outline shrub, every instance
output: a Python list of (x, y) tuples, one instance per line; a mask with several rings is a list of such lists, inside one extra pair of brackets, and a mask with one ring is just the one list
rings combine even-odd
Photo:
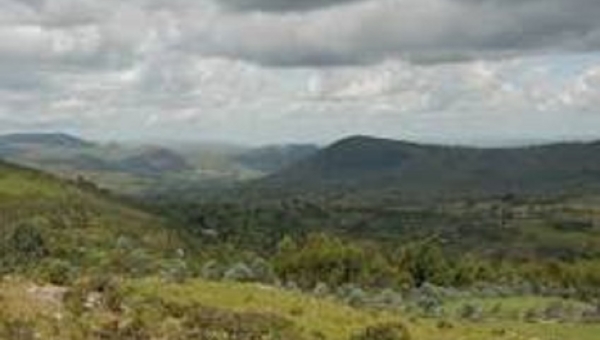
[(435, 298), (431, 296), (425, 296), (419, 296), (417, 300), (417, 305), (422, 312), (427, 316), (439, 316), (442, 311), (442, 304), (440, 300)]
[(454, 328), (454, 324), (453, 324), (449, 321), (445, 320), (441, 320), (439, 321), (438, 321), (436, 326), (437, 326), (438, 329), (452, 329)]
[[(63, 297), (65, 306), (68, 311), (75, 316), (79, 316), (84, 313), (87, 309), (94, 307), (96, 303), (100, 306), (114, 312), (119, 312), (122, 310), (123, 294), (119, 282), (115, 279), (109, 276), (96, 276), (83, 279), (73, 285), (73, 286)], [(91, 299), (98, 300), (92, 303)]]
[(532, 308), (531, 308), (527, 310), (523, 316), (524, 321), (528, 322), (529, 323), (537, 322), (539, 318), (538, 312), (536, 309)]
[(316, 284), (313, 290), (313, 294), (318, 297), (325, 297), (330, 294), (330, 290), (329, 286), (326, 283), (320, 282)]
[(35, 324), (31, 321), (3, 319), (0, 322), (0, 338), (7, 340), (36, 340)]
[(581, 314), (581, 320), (586, 323), (596, 323), (600, 322), (600, 308), (596, 307), (592, 308), (588, 308), (584, 310)]
[(284, 286), (285, 289), (293, 292), (297, 292), (301, 291), (301, 290), (298, 284), (294, 281), (287, 281)]
[(544, 319), (549, 320), (556, 320), (561, 319), (565, 316), (566, 312), (566, 306), (561, 302), (556, 302), (549, 305), (544, 309), (543, 314)]
[(342, 300), (348, 304), (352, 306), (359, 306), (365, 303), (367, 299), (367, 294), (361, 288), (351, 284), (347, 284), (340, 287), (337, 291), (337, 296)]
[(112, 320), (103, 324), (97, 329), (94, 332), (94, 337), (97, 339), (124, 340), (150, 340), (151, 338), (147, 330), (148, 327), (145, 324), (138, 316), (134, 318), (123, 322), (116, 320)]
[(247, 282), (254, 281), (256, 277), (255, 273), (252, 270), (249, 266), (241, 262), (234, 265), (229, 269), (225, 273), (223, 277), (226, 280), (241, 282)]
[(482, 311), (480, 307), (472, 304), (467, 303), (462, 306), (459, 312), (459, 314), (460, 318), (469, 320), (473, 321), (480, 320), (482, 317)]
[(74, 269), (69, 262), (63, 260), (57, 259), (52, 259), (47, 261), (41, 265), (38, 271), (38, 277), (44, 281), (55, 285), (59, 285), (63, 286), (71, 283), (75, 274), (75, 270)]
[(376, 306), (380, 308), (386, 308), (395, 309), (399, 308), (403, 306), (403, 298), (401, 294), (391, 289), (385, 289), (378, 294), (372, 299), (372, 303)]
[(170, 260), (163, 264), (162, 276), (165, 281), (175, 283), (183, 283), (189, 276), (189, 270), (187, 264), (184, 260), (178, 259)]
[(296, 340), (301, 339), (300, 333), (292, 322), (286, 319), (272, 314), (247, 312), (239, 313), (197, 306), (194, 306), (188, 310), (181, 324), (187, 337), (183, 339), (247, 339)]
[(204, 264), (201, 270), (201, 275), (204, 279), (211, 280), (218, 280), (222, 278), (223, 276), (223, 269), (219, 263), (215, 260), (210, 260)]
[(503, 307), (501, 303), (497, 303), (491, 308), (490, 312), (491, 314), (496, 315), (500, 314), (502, 311)]
[(351, 337), (351, 340), (410, 340), (411, 338), (410, 334), (407, 328), (404, 324), (398, 323), (389, 323), (387, 324), (381, 324), (373, 326), (368, 327), (362, 331)]
[(266, 283), (273, 283), (278, 279), (271, 264), (265, 260), (261, 258), (256, 258), (250, 263), (249, 267), (253, 274), (255, 280), (259, 282)]

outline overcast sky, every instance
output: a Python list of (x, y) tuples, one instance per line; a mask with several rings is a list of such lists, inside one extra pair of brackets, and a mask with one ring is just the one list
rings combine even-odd
[(346, 135), (363, 134), (431, 142), (472, 143), (492, 145), (541, 140), (600, 138), (600, 0), (591, 0), (0, 0), (0, 133), (23, 131), (63, 131), (100, 139), (152, 139), (217, 140), (258, 144), (280, 142), (327, 142)]

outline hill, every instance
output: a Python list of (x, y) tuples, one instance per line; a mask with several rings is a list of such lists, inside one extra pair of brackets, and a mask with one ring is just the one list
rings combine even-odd
[(84, 140), (67, 134), (59, 133), (30, 133), (28, 134), (25, 133), (21, 134), (11, 134), (0, 136), (0, 145), (9, 148), (11, 147), (17, 149), (21, 148), (46, 146), (44, 147), (55, 147), (76, 148), (89, 147), (93, 145), (93, 143)]
[(148, 176), (159, 176), (166, 173), (178, 173), (187, 171), (192, 169), (185, 158), (175, 152), (168, 149), (156, 147), (146, 147), (133, 155), (120, 160), (114, 164), (115, 168), (120, 169), (125, 172)]
[(262, 182), (266, 186), (286, 189), (303, 188), (322, 191), (332, 189), (366, 191), (392, 191), (412, 195), (445, 195), (468, 194), (489, 195), (513, 193), (540, 193), (595, 192), (600, 189), (600, 143), (567, 143), (516, 148), (499, 148), (491, 149), (450, 146), (425, 145), (360, 136), (339, 141), (308, 158), (284, 169)]
[(136, 272), (153, 271), (161, 259), (171, 258), (183, 245), (175, 231), (169, 229), (161, 219), (134, 208), (95, 188), (93, 184), (85, 182), (68, 182), (37, 171), (0, 162), (0, 266), (3, 272), (25, 272), (50, 270), (54, 276), (54, 270), (61, 269), (61, 275), (71, 271), (104, 270), (108, 268), (117, 272)]
[(186, 176), (194, 170), (186, 158), (175, 151), (166, 148), (149, 146), (134, 146), (115, 144), (103, 144), (89, 141), (65, 134), (39, 134), (33, 133), (0, 136), (0, 157), (18, 164), (52, 173), (67, 178), (85, 177), (97, 183), (103, 187), (125, 194), (132, 193), (150, 188), (158, 182), (162, 182), (171, 177), (184, 175)]
[(246, 167), (267, 173), (272, 173), (282, 169), (298, 161), (313, 155), (319, 150), (317, 146), (308, 144), (304, 145), (298, 144), (291, 144), (289, 145), (276, 145), (261, 147), (249, 150), (236, 157), (239, 162)]
[(135, 143), (97, 143), (66, 134), (58, 133), (24, 133), (0, 136), (0, 157), (14, 163), (52, 173), (61, 177), (70, 178), (84, 177), (103, 187), (122, 194), (140, 196), (175, 191), (190, 188), (195, 191), (208, 187), (228, 186), (235, 183), (262, 177), (277, 171), (316, 152), (317, 147), (310, 145), (278, 145), (254, 148), (240, 146), (203, 143), (188, 143), (166, 142), (150, 145)]

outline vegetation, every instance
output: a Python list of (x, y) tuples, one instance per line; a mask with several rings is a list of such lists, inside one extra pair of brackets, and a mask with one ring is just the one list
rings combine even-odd
[[(357, 194), (346, 188), (325, 193), (311, 190), (293, 194), (258, 185), (198, 199), (195, 192), (189, 195), (150, 195), (134, 200), (117, 197), (85, 179), (63, 180), (40, 172), (0, 162), (0, 339), (136, 340), (233, 339), (339, 340), (540, 339), (593, 340), (600, 331), (600, 217), (596, 195), (523, 193), (408, 199), (401, 194), (367, 189)], [(388, 163), (388, 152), (406, 148), (392, 143), (380, 153), (372, 152), (358, 163), (397, 168), (406, 163)], [(357, 168), (345, 151), (336, 162), (355, 169), (351, 177), (374, 171), (371, 167)], [(66, 138), (56, 138), (60, 147), (91, 147)], [(337, 152), (363, 140), (354, 139), (332, 147)], [(148, 165), (138, 158), (134, 164), (150, 172), (162, 164)]]
[(85, 183), (69, 183), (38, 172), (0, 163), (0, 267), (3, 274), (14, 273), (36, 275), (57, 283), (67, 282), (73, 277), (89, 271), (94, 272), (107, 271), (135, 275), (158, 272), (160, 263), (177, 256), (177, 251), (185, 246), (176, 230), (171, 230), (158, 218), (130, 207), (124, 202), (117, 200)]
[(334, 192), (362, 197), (365, 192), (371, 192), (373, 197), (380, 198), (392, 195), (404, 198), (427, 200), (432, 198), (457, 197), (479, 197), (508, 194), (532, 194), (595, 193), (600, 188), (599, 165), (597, 155), (600, 151), (600, 143), (569, 143), (517, 148), (493, 149), (483, 149), (453, 146), (425, 145), (361, 136), (342, 139), (318, 153), (274, 174), (256, 185), (261, 188), (290, 193), (329, 193)]

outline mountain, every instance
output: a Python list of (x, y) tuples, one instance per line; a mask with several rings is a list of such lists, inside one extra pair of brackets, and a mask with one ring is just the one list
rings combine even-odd
[(52, 147), (75, 148), (84, 148), (93, 146), (93, 143), (84, 140), (67, 134), (59, 133), (32, 133), (28, 134), (22, 133), (24, 134), (11, 134), (0, 136), (0, 145), (7, 147), (19, 148), (36, 147)]
[(105, 268), (110, 267), (118, 271), (143, 270), (144, 262), (127, 264), (128, 256), (134, 251), (151, 263), (150, 259), (158, 259), (170, 257), (183, 245), (174, 231), (169, 228), (161, 219), (138, 209), (99, 190), (92, 183), (64, 181), (48, 174), (0, 161), (0, 272), (30, 270), (38, 270), (55, 261), (60, 261), (80, 270), (88, 268)]
[(103, 187), (122, 194), (133, 195), (152, 195), (158, 192), (170, 192), (174, 190), (199, 191), (203, 188), (229, 186), (236, 183), (265, 176), (280, 170), (285, 167), (316, 152), (318, 147), (310, 145), (279, 145), (255, 148), (222, 144), (164, 142), (164, 144), (130, 144), (110, 143), (106, 144), (89, 141), (70, 135), (58, 133), (25, 133), (0, 136), (0, 158), (14, 163), (52, 173), (59, 176), (69, 178), (83, 177), (93, 181)]
[(567, 143), (511, 148), (478, 148), (453, 146), (426, 145), (362, 136), (354, 136), (337, 142), (309, 157), (278, 172), (264, 180), (259, 184), (277, 188), (293, 190), (300, 188), (308, 190), (321, 190), (391, 191), (407, 194), (423, 194), (427, 195), (532, 193), (600, 191), (600, 143)]
[(149, 176), (159, 176), (166, 173), (173, 172), (182, 172), (192, 170), (192, 168), (184, 157), (173, 151), (164, 148), (154, 147), (149, 147), (141, 150), (135, 154), (127, 157), (115, 163), (115, 167), (125, 172)]
[(70, 135), (59, 133), (32, 133), (30, 134), (12, 134), (0, 136), (0, 157), (5, 158), (14, 158), (26, 160), (34, 160), (40, 158), (47, 158), (68, 159), (71, 154), (94, 148), (95, 144)]
[(239, 163), (249, 168), (266, 173), (272, 173), (282, 169), (302, 159), (309, 157), (316, 153), (319, 149), (317, 146), (309, 144), (291, 144), (287, 145), (274, 145), (251, 149), (237, 156), (236, 159)]
[(175, 151), (162, 147), (95, 143), (65, 134), (33, 134), (16, 134), (0, 136), (0, 157), (14, 163), (56, 174), (62, 177), (70, 178), (83, 177), (91, 179), (104, 187), (123, 193), (132, 193), (138, 190), (144, 190), (155, 185), (157, 181), (162, 181), (168, 178), (190, 172), (194, 170), (186, 158)]

